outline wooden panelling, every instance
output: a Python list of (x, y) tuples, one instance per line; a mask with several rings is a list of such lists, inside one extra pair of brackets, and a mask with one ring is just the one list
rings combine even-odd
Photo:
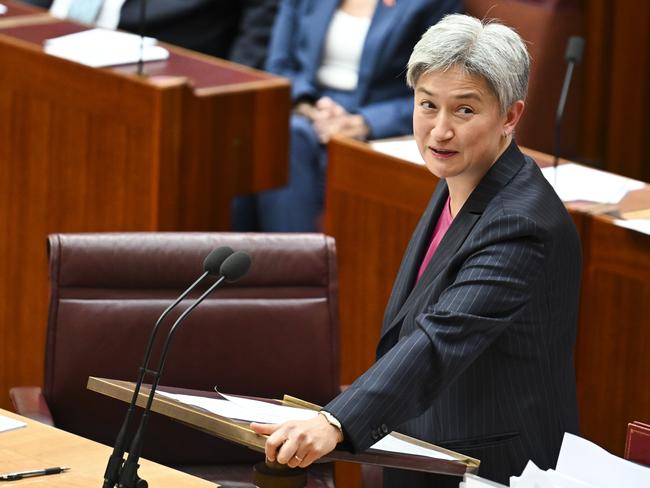
[(580, 322), (576, 351), (576, 367), (582, 435), (622, 457), (625, 443), (625, 425), (633, 420), (650, 420), (650, 237), (636, 232), (615, 226), (608, 220), (596, 217), (588, 219), (582, 237), (585, 259)]
[(0, 407), (9, 407), (7, 390), (14, 385), (42, 384), (44, 343), (48, 301), (46, 235), (55, 232), (143, 231), (162, 230), (225, 230), (229, 228), (229, 201), (235, 193), (259, 191), (281, 185), (286, 179), (288, 146), (289, 82), (260, 72), (171, 47), (170, 66), (159, 63), (147, 66), (153, 76), (135, 77), (133, 68), (93, 69), (43, 54), (40, 43), (51, 31), (70, 32), (81, 28), (69, 22), (51, 22), (0, 28), (0, 355)]

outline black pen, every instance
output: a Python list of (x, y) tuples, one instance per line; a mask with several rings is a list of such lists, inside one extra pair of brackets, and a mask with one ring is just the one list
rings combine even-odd
[(71, 468), (65, 467), (54, 467), (50, 468), (40, 469), (35, 470), (10, 473), (0, 475), (0, 481), (13, 481), (20, 480), (24, 478), (48, 475), (61, 473), (70, 469)]

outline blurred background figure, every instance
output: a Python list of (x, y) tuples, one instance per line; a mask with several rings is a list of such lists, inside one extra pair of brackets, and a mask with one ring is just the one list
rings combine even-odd
[(460, 0), (283, 0), (275, 22), (266, 67), (268, 71), (289, 78), (292, 82), (292, 96), (294, 111), (290, 124), (289, 183), (283, 188), (236, 199), (233, 205), (233, 228), (242, 231), (315, 231), (323, 207), (326, 166), (326, 142), (334, 135), (343, 135), (360, 139), (392, 137), (412, 133), (412, 93), (403, 81), (406, 63), (413, 47), (425, 30), (449, 13), (459, 12), (463, 7)]
[[(271, 31), (279, 0), (149, 0), (146, 5), (146, 19), (145, 34), (169, 43), (257, 68), (264, 66)], [(28, 3), (46, 8), (55, 16), (113, 29), (117, 28), (136, 33), (140, 32), (140, 12), (142, 0), (22, 0)]]

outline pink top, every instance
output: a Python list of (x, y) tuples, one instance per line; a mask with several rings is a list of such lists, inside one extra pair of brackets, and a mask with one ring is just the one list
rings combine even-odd
[(431, 242), (419, 269), (416, 282), (418, 281), (428, 265), (445, 234), (449, 228), (453, 220), (450, 207), (450, 197), (448, 197), (434, 229)]

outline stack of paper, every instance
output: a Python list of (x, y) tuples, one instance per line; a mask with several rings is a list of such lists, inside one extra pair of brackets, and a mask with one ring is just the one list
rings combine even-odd
[(565, 434), (557, 465), (555, 470), (542, 471), (530, 461), (520, 477), (511, 477), (510, 486), (514, 488), (611, 488), (615, 487), (636, 488), (646, 488), (650, 486), (650, 468), (645, 467), (622, 459), (609, 453), (595, 444), (571, 434)]
[(158, 45), (155, 39), (148, 37), (142, 38), (134, 34), (106, 29), (92, 29), (85, 31), (47, 40), (46, 39), (44, 49), (46, 53), (93, 67), (102, 67), (137, 63), (142, 55), (143, 61), (163, 60), (169, 58), (169, 51)]
[(629, 191), (644, 188), (645, 182), (609, 173), (573, 163), (559, 165), (557, 168), (549, 167), (541, 169), (544, 175), (554, 188), (561, 200), (565, 202), (578, 201), (584, 201), (611, 204), (618, 203)]

